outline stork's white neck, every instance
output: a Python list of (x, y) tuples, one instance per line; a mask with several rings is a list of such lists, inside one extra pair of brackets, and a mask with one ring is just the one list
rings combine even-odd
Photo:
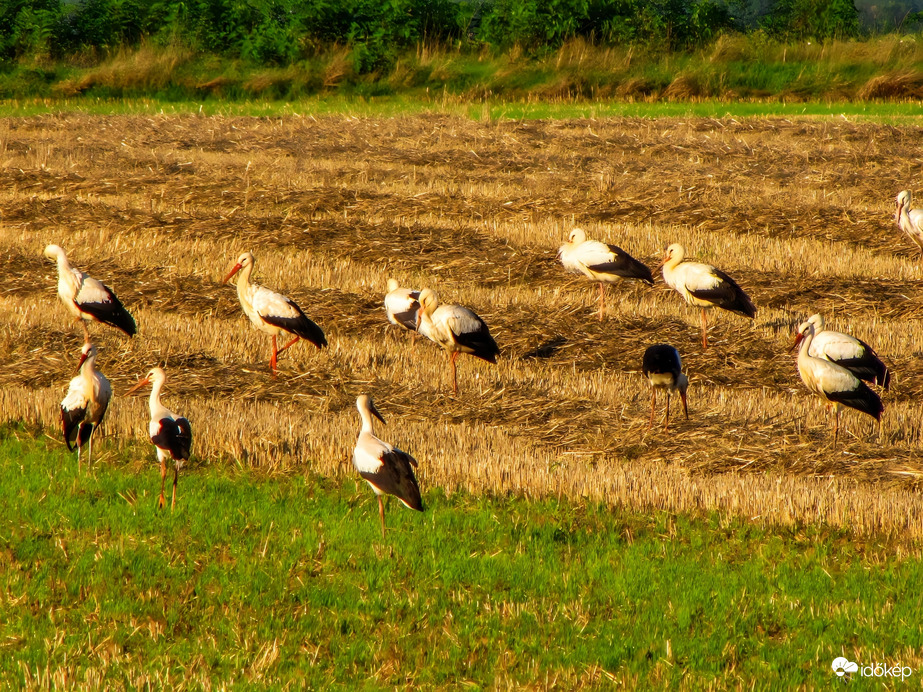
[(360, 433), (374, 434), (373, 429), (372, 414), (366, 407), (359, 410), (362, 421)]
[(149, 402), (149, 407), (152, 419), (156, 419), (160, 417), (161, 412), (165, 410), (165, 409), (160, 400), (161, 393), (165, 380), (161, 378), (154, 378), (152, 381), (152, 387)]
[(237, 291), (239, 296), (245, 296), (247, 293), (250, 286), (250, 277), (255, 263), (251, 260), (250, 262), (243, 266), (239, 272), (239, 276), (237, 284)]

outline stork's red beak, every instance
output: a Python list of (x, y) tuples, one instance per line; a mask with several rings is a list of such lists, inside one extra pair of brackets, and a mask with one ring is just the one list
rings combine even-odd
[(659, 264), (657, 265), (656, 270), (659, 270), (663, 268), (666, 263), (670, 258), (669, 254), (668, 254), (663, 257), (663, 258)]
[(790, 352), (794, 351), (799, 345), (804, 338), (804, 334), (800, 332), (796, 334), (794, 343), (792, 345), (789, 349), (789, 353)]
[(226, 283), (242, 268), (242, 264), (237, 263), (228, 274), (224, 279), (222, 283)]
[(147, 377), (145, 377), (136, 384), (136, 385), (126, 392), (126, 395), (132, 393), (136, 391), (145, 385), (150, 384), (150, 379)]

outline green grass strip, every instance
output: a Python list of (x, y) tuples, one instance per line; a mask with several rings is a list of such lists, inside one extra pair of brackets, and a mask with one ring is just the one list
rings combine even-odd
[(393, 501), (388, 507), (389, 535), (381, 541), (375, 499), (363, 482), (336, 483), (315, 476), (267, 477), (199, 462), (181, 475), (176, 512), (155, 509), (159, 478), (151, 447), (112, 452), (109, 440), (96, 444), (103, 460), (82, 476), (62, 446), (11, 427), (0, 432), (0, 677), (16, 686), (52, 681), (67, 672), (67, 685), (136, 686), (265, 685), (380, 689), (406, 685), (436, 687), (556, 684), (564, 688), (608, 688), (615, 679), (634, 688), (751, 684), (761, 687), (820, 686), (835, 682), (830, 662), (840, 654), (860, 663), (902, 663), (919, 675), (921, 632), (918, 589), (923, 573), (919, 556), (896, 556), (891, 546), (855, 542), (844, 534), (821, 528), (777, 530), (711, 516), (643, 515), (567, 501), (445, 496), (437, 489), (425, 489), (426, 513), (412, 513)]
[(0, 117), (21, 117), (66, 113), (97, 115), (181, 115), (277, 117), (298, 116), (395, 117), (425, 114), (447, 114), (481, 121), (508, 120), (631, 117), (653, 118), (672, 117), (708, 118), (799, 117), (843, 118), (889, 124), (918, 123), (923, 119), (923, 107), (917, 102), (799, 102), (795, 103), (750, 101), (638, 102), (601, 101), (597, 102), (557, 102), (492, 100), (481, 102), (390, 96), (364, 98), (344, 96), (330, 96), (291, 101), (236, 101), (204, 100), (200, 102), (163, 101), (151, 98), (107, 99), (80, 97), (65, 99), (16, 99), (0, 101)]

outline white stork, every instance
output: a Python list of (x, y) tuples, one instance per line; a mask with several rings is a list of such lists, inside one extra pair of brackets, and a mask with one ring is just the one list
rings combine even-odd
[(756, 309), (748, 296), (731, 277), (711, 265), (695, 262), (684, 262), (685, 250), (680, 244), (670, 244), (661, 265), (665, 282), (682, 296), (688, 304), (701, 308), (702, 341), (703, 349), (707, 349), (707, 327), (706, 308), (718, 307), (751, 319), (755, 317)]
[(671, 392), (678, 391), (680, 395), (685, 416), (688, 421), (687, 397), (688, 378), (682, 371), (682, 365), (680, 355), (675, 347), (665, 344), (656, 344), (647, 348), (644, 354), (642, 364), (642, 372), (651, 385), (651, 412), (648, 429), (652, 427), (654, 417), (657, 389), (666, 389), (666, 408), (664, 426), (664, 430), (668, 430), (669, 420), (669, 405)]
[(130, 394), (148, 384), (152, 385), (149, 403), (150, 414), (149, 431), (150, 438), (157, 450), (157, 455), (161, 468), (162, 485), (157, 508), (162, 508), (166, 505), (164, 492), (167, 460), (172, 458), (174, 463), (174, 474), (171, 510), (175, 507), (176, 495), (179, 470), (190, 457), (192, 439), (190, 422), (185, 418), (177, 415), (162, 405), (160, 396), (166, 377), (164, 370), (156, 366), (126, 394)]
[(911, 209), (912, 199), (912, 193), (908, 190), (904, 190), (897, 194), (895, 220), (899, 227), (917, 246), (920, 252), (923, 258), (923, 210), (917, 209)]
[(880, 423), (883, 407), (880, 397), (858, 378), (847, 369), (827, 360), (809, 355), (815, 335), (815, 325), (809, 321), (799, 325), (797, 342), (801, 344), (798, 356), (798, 367), (801, 378), (809, 390), (833, 406), (835, 413), (835, 429), (834, 448), (837, 443), (840, 407), (844, 405), (874, 417)]
[(417, 461), (409, 454), (376, 437), (373, 432), (372, 415), (385, 424), (384, 419), (375, 407), (370, 397), (363, 394), (357, 398), (356, 405), (362, 420), (362, 425), (353, 454), (353, 463), (362, 478), (365, 479), (377, 496), (379, 507), (382, 535), (384, 539), (385, 533), (384, 504), (381, 496), (385, 494), (396, 496), (408, 509), (423, 511), (422, 499), (413, 469), (417, 467)]
[(650, 285), (654, 284), (653, 276), (647, 265), (635, 259), (619, 247), (594, 240), (587, 240), (584, 229), (576, 228), (571, 231), (568, 242), (560, 247), (558, 253), (561, 262), (567, 271), (583, 275), (599, 284), (599, 320), (603, 321), (605, 305), (605, 283), (613, 284), (626, 279), (638, 279)]
[[(891, 376), (887, 367), (868, 344), (849, 335), (825, 329), (825, 323), (820, 313), (811, 316), (807, 321), (814, 326), (815, 334), (809, 353), (810, 356), (827, 360), (847, 369), (860, 379), (889, 389)], [(796, 348), (804, 336), (800, 331), (792, 348)]]
[(81, 452), (84, 445), (89, 443), (88, 466), (92, 463), (92, 437), (95, 430), (102, 422), (112, 396), (111, 385), (105, 376), (96, 368), (97, 348), (89, 342), (83, 346), (78, 367), (80, 373), (70, 381), (67, 394), (61, 404), (61, 419), (64, 437), (69, 450), (73, 452), (73, 445), (76, 440), (77, 449), (78, 471), (81, 467)]
[[(328, 345), (324, 333), (320, 327), (308, 318), (298, 305), (288, 297), (254, 283), (250, 283), (250, 278), (255, 262), (254, 256), (249, 252), (244, 252), (222, 283), (226, 283), (240, 270), (240, 276), (237, 283), (237, 292), (243, 310), (255, 327), (272, 336), (272, 353), (270, 364), (273, 377), (277, 376), (277, 355), (292, 346), (302, 337), (320, 348)], [(291, 334), (295, 337), (279, 350), (277, 343), (277, 336), (283, 333)]]
[(417, 313), (420, 308), (419, 298), (420, 292), (415, 290), (401, 287), (395, 279), (389, 278), (387, 283), (388, 291), (384, 299), (384, 306), (389, 322), (414, 333), (412, 339), (415, 343), (417, 328)]
[(452, 376), (453, 392), (457, 396), (456, 361), (459, 353), (467, 353), (490, 363), (495, 363), (500, 351), (485, 322), (471, 310), (458, 305), (439, 305), (437, 295), (431, 289), (423, 289), (419, 299), (421, 308), (418, 312), (418, 331), (441, 346), (448, 353)]
[(85, 321), (93, 320), (116, 327), (130, 337), (137, 332), (135, 320), (108, 286), (71, 266), (63, 249), (57, 245), (48, 245), (43, 252), (46, 257), (56, 262), (58, 271), (58, 295), (67, 309), (82, 326), (86, 342), (90, 341), (89, 332)]

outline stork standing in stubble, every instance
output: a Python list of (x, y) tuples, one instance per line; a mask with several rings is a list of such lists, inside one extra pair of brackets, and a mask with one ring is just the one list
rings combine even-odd
[(834, 408), (835, 420), (834, 449), (838, 438), (840, 406), (846, 406), (871, 416), (880, 424), (883, 407), (880, 397), (863, 382), (847, 369), (827, 360), (809, 355), (815, 335), (815, 325), (810, 322), (803, 322), (799, 327), (795, 343), (800, 345), (797, 362), (800, 376), (807, 388)]
[[(303, 338), (321, 349), (328, 344), (321, 328), (307, 317), (300, 307), (290, 298), (255, 283), (250, 283), (250, 278), (255, 262), (254, 256), (248, 251), (239, 256), (238, 260), (222, 283), (227, 283), (236, 273), (241, 272), (237, 284), (237, 292), (243, 310), (255, 327), (272, 336), (272, 353), (270, 364), (273, 377), (277, 377), (277, 356)], [(294, 338), (279, 350), (277, 343), (277, 336), (284, 333), (292, 334)]]
[(688, 421), (688, 414), (686, 393), (688, 388), (688, 377), (683, 373), (680, 355), (676, 348), (667, 344), (656, 344), (647, 348), (644, 354), (642, 364), (642, 373), (647, 377), (651, 387), (651, 411), (648, 429), (652, 427), (654, 418), (657, 389), (664, 389), (666, 393), (666, 405), (664, 425), (664, 431), (668, 430), (669, 422), (669, 405), (671, 392), (678, 391), (682, 402), (685, 417)]
[(116, 327), (130, 337), (137, 332), (135, 320), (108, 286), (71, 266), (63, 249), (57, 245), (48, 245), (43, 252), (46, 257), (56, 262), (58, 273), (58, 294), (63, 304), (83, 329), (85, 341), (90, 342), (89, 331), (85, 322), (92, 320)]
[(599, 288), (599, 320), (603, 321), (605, 306), (605, 285), (617, 283), (627, 279), (637, 279), (650, 285), (654, 284), (652, 273), (648, 266), (637, 260), (617, 246), (607, 244), (594, 240), (587, 240), (584, 230), (577, 228), (572, 230), (567, 243), (561, 246), (558, 252), (560, 260), (567, 271), (582, 274), (591, 280), (598, 282)]
[(69, 450), (73, 452), (73, 445), (76, 441), (77, 448), (78, 472), (81, 467), (81, 453), (83, 446), (88, 444), (88, 466), (92, 464), (92, 439), (95, 429), (101, 424), (112, 396), (111, 386), (107, 378), (96, 368), (97, 348), (89, 342), (83, 346), (78, 366), (79, 374), (70, 381), (67, 394), (61, 404), (61, 420), (64, 438)]
[(688, 304), (701, 309), (702, 342), (704, 350), (708, 348), (706, 309), (716, 307), (753, 319), (756, 313), (756, 309), (749, 297), (730, 276), (713, 266), (697, 262), (685, 261), (685, 249), (680, 244), (670, 244), (661, 265), (665, 282), (682, 296)]
[[(826, 330), (823, 317), (819, 314), (814, 314), (807, 321), (814, 326), (815, 332), (809, 353), (810, 356), (827, 360), (847, 369), (860, 379), (880, 386), (886, 390), (890, 387), (891, 374), (888, 368), (871, 347), (863, 341), (849, 335), (834, 331)], [(803, 333), (798, 333), (793, 348), (797, 347), (803, 337)]]
[(149, 431), (150, 438), (157, 451), (157, 458), (160, 463), (162, 483), (157, 508), (165, 507), (165, 482), (167, 461), (172, 458), (174, 465), (174, 473), (171, 509), (175, 508), (179, 470), (190, 457), (192, 439), (190, 423), (187, 419), (172, 412), (161, 403), (160, 396), (167, 376), (162, 368), (155, 367), (126, 394), (130, 394), (147, 384), (151, 384), (149, 403), (150, 416)]
[(470, 309), (457, 305), (440, 305), (436, 295), (431, 289), (423, 289), (419, 298), (421, 307), (418, 313), (418, 331), (441, 346), (448, 354), (452, 378), (453, 394), (458, 395), (456, 363), (459, 353), (466, 353), (490, 363), (495, 364), (500, 351), (485, 322)]
[(912, 193), (908, 190), (904, 190), (897, 195), (896, 204), (895, 220), (900, 228), (917, 246), (920, 251), (920, 257), (923, 258), (923, 210), (911, 208), (912, 202)]
[(383, 418), (368, 395), (362, 395), (357, 398), (356, 405), (362, 420), (362, 425), (353, 454), (353, 463), (360, 475), (369, 485), (377, 496), (381, 523), (382, 538), (385, 537), (384, 506), (382, 496), (386, 494), (395, 496), (406, 506), (412, 510), (423, 511), (421, 495), (413, 469), (417, 467), (417, 462), (412, 456), (375, 436), (373, 430), (372, 415), (384, 424)]

